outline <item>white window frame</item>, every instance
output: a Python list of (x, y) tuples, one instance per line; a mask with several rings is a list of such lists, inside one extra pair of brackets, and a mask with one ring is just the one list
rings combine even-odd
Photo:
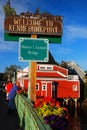
[(39, 91), (39, 83), (35, 84), (38, 86), (38, 90), (36, 87), (36, 91)]
[(45, 70), (45, 66), (40, 66), (40, 70)]
[[(42, 84), (42, 90), (45, 91), (47, 90), (47, 85), (46, 84)], [(45, 89), (43, 88), (45, 85)]]
[(53, 66), (48, 65), (50, 66), (46, 65), (40, 65), (39, 68), (40, 66), (40, 70), (53, 70)]
[(78, 91), (78, 89), (77, 85), (73, 85), (72, 88), (73, 91)]
[(53, 70), (53, 66), (47, 66), (47, 70)]

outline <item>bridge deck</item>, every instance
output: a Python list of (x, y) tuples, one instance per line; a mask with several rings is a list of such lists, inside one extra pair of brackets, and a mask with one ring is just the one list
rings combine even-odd
[(12, 114), (8, 115), (7, 111), (7, 107), (6, 96), (5, 91), (4, 93), (1, 89), (0, 91), (0, 130), (21, 130), (19, 127), (19, 123), (18, 116), (16, 111), (15, 110)]

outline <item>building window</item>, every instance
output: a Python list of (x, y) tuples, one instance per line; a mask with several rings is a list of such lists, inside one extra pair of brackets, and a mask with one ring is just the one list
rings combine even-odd
[(52, 66), (48, 66), (47, 69), (48, 70), (53, 70), (53, 67)]
[(42, 90), (46, 90), (46, 85), (42, 85)]
[(40, 66), (40, 70), (45, 70), (45, 67), (44, 66)]
[(36, 90), (39, 90), (39, 84), (36, 84)]
[(41, 70), (53, 70), (53, 66), (48, 66), (44, 65), (43, 67), (41, 64), (40, 69)]
[(77, 85), (73, 85), (72, 88), (73, 91), (77, 91), (78, 89), (77, 90)]

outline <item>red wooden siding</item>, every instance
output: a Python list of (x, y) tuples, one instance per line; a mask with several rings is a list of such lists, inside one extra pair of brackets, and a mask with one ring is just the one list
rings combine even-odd
[(28, 79), (24, 79), (24, 89), (27, 90), (28, 90)]
[(38, 71), (40, 72), (37, 72), (37, 77), (51, 77), (64, 78), (66, 76), (64, 75), (60, 75), (62, 74), (52, 71), (54, 72), (50, 71), (52, 72), (49, 72), (45, 71), (47, 72), (42, 71)]
[[(77, 81), (69, 81), (65, 80), (67, 81), (58, 81), (59, 85), (58, 83), (57, 90), (57, 97), (60, 98), (70, 98), (68, 97), (73, 98), (79, 98), (80, 95), (79, 94), (80, 89), (79, 88), (79, 82)], [(77, 91), (75, 91), (73, 90), (73, 86), (77, 86)]]
[(55, 66), (54, 64), (53, 70), (58, 71), (66, 75), (68, 75), (68, 70), (59, 66)]
[(47, 97), (52, 98), (52, 85), (49, 81), (47, 84)]
[(36, 90), (36, 96), (39, 97), (40, 97), (41, 93), (41, 81), (37, 80), (36, 85), (37, 83), (39, 88), (40, 89)]

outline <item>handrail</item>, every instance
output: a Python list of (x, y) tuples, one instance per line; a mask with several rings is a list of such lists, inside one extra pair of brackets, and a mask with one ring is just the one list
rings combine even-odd
[(15, 103), (19, 118), (20, 122), (20, 126), (22, 129), (23, 130), (52, 130), (52, 128), (48, 125), (47, 125), (43, 119), (38, 116), (36, 111), (35, 108), (34, 108), (32, 103), (28, 98), (21, 94), (19, 95), (18, 93), (15, 98)]

